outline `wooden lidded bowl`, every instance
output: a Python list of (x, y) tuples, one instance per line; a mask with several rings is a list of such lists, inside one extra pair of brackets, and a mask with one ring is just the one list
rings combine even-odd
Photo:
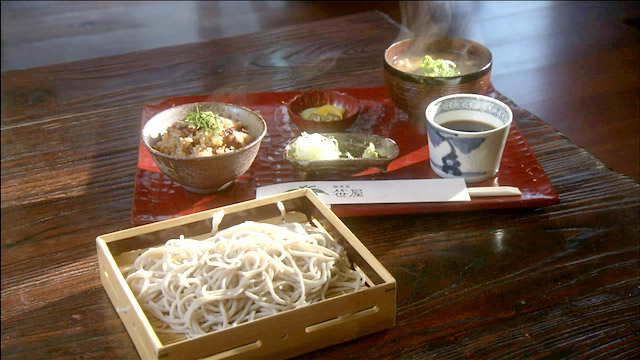
[[(476, 42), (467, 39), (447, 37), (434, 39), (418, 37), (396, 42), (387, 48), (384, 55), (384, 73), (385, 85), (394, 104), (409, 115), (418, 119), (424, 119), (426, 107), (434, 100), (442, 96), (459, 93), (467, 93), (486, 94), (489, 86), (492, 67), (492, 54), (488, 48)], [(461, 75), (450, 77), (439, 77), (419, 75), (404, 71), (393, 64), (396, 59), (409, 55), (418, 58), (428, 54), (435, 59), (440, 58), (451, 60), (456, 63)]]
[[(298, 127), (302, 131), (310, 133), (323, 132), (343, 132), (356, 121), (360, 108), (360, 104), (358, 100), (350, 95), (336, 91), (327, 91), (313, 90), (298, 95), (291, 100), (287, 106), (289, 117)], [(341, 120), (327, 121), (317, 121), (305, 119), (299, 115), (305, 109), (322, 106), (328, 104), (345, 109)]]

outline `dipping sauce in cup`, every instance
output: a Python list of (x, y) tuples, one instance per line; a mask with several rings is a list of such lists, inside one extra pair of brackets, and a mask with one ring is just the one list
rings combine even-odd
[(475, 94), (455, 94), (438, 98), (429, 104), (425, 112), (427, 123), (427, 131), (429, 147), (431, 168), (440, 176), (446, 178), (464, 178), (467, 183), (480, 182), (490, 179), (498, 172), (503, 153), (513, 116), (510, 108), (501, 101), (487, 96)]

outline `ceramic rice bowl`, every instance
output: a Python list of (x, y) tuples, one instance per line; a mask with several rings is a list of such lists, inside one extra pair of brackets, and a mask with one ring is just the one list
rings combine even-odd
[[(148, 150), (159, 169), (166, 175), (183, 186), (186, 190), (197, 193), (210, 193), (225, 189), (249, 169), (256, 157), (267, 130), (266, 122), (260, 115), (247, 108), (231, 104), (214, 102), (204, 102), (179, 105), (165, 110), (152, 117), (143, 127), (141, 136), (144, 147)], [(255, 139), (248, 144), (240, 148), (226, 153), (203, 157), (183, 157), (168, 155), (157, 151), (153, 147), (161, 138), (162, 133), (172, 124), (185, 118), (186, 114), (196, 112), (196, 104), (201, 111), (211, 111), (227, 118), (241, 122), (248, 132)]]

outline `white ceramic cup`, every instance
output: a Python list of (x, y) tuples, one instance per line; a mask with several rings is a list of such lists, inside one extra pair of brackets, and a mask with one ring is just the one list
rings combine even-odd
[[(475, 94), (455, 94), (441, 97), (430, 103), (426, 109), (427, 129), (431, 168), (440, 176), (446, 178), (464, 178), (466, 182), (482, 182), (495, 176), (499, 169), (502, 156), (513, 117), (511, 109), (504, 103), (491, 97)], [(477, 126), (484, 129), (477, 131), (471, 131), (469, 126)], [(465, 123), (455, 123), (460, 120), (465, 120)]]

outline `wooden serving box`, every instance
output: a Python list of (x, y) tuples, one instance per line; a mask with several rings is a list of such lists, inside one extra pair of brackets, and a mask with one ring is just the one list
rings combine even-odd
[[(229, 359), (238, 358), (267, 359), (288, 358), (390, 328), (395, 325), (396, 309), (396, 283), (393, 277), (334, 213), (310, 189), (302, 189), (268, 197), (248, 201), (99, 236), (96, 239), (101, 281), (108, 295), (142, 359)], [(181, 236), (201, 239), (211, 234), (213, 214), (222, 209), (225, 214), (219, 228), (223, 229), (247, 221), (253, 221), (273, 223), (292, 222), (309, 223), (326, 231), (346, 248), (349, 259), (353, 265), (366, 278), (366, 286), (358, 291), (341, 295), (239, 325), (192, 338), (180, 335), (156, 333), (149, 318), (147, 318), (120, 270), (121, 266), (131, 264), (137, 255), (151, 247), (163, 245), (167, 240)], [(278, 203), (284, 204), (284, 213)]]

